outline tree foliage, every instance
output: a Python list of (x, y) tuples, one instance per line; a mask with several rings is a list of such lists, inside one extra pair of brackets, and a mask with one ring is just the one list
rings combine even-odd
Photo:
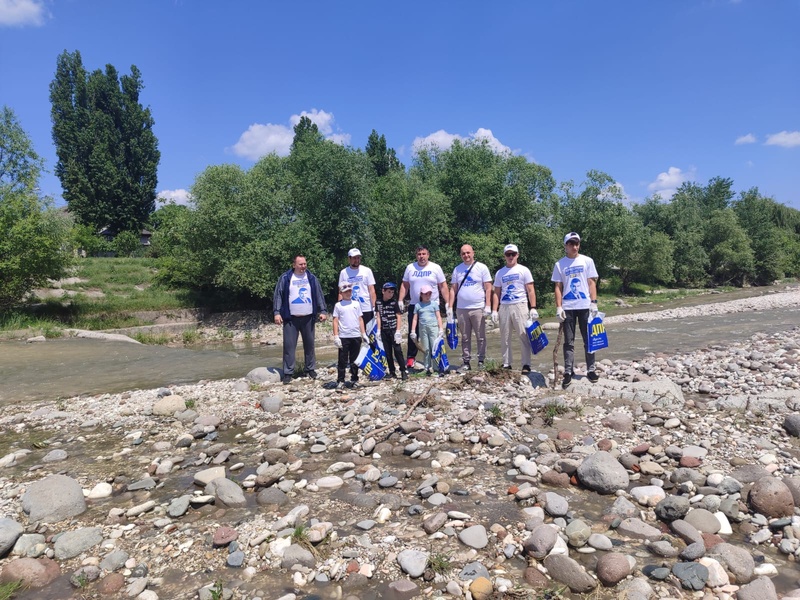
[(35, 151), (26, 132), (22, 128), (11, 109), (4, 107), (0, 121), (0, 310), (7, 310), (20, 303), (33, 288), (42, 285), (50, 278), (59, 278), (64, 272), (70, 261), (68, 242), (70, 222), (68, 218), (53, 209), (48, 201), (39, 199), (37, 193), (38, 176), (44, 164)]
[[(163, 258), (164, 278), (202, 288), (221, 288), (268, 299), (280, 274), (290, 266), (294, 253), (304, 253), (330, 299), (335, 297), (338, 271), (347, 264), (347, 249), (358, 246), (380, 285), (386, 281), (398, 282), (417, 245), (425, 244), (447, 275), (460, 261), (459, 247), (466, 242), (474, 246), (476, 257), (494, 272), (503, 265), (502, 248), (509, 242), (520, 246), (520, 262), (532, 269), (540, 306), (552, 301), (551, 273), (554, 262), (564, 254), (563, 235), (578, 230), (583, 240), (581, 251), (594, 258), (602, 279), (617, 275), (625, 289), (635, 283), (688, 285), (759, 282), (757, 272), (771, 257), (752, 237), (765, 231), (784, 240), (784, 247), (797, 248), (800, 232), (800, 213), (752, 194), (733, 200), (732, 181), (716, 177), (707, 184), (685, 183), (669, 203), (656, 196), (630, 207), (613, 177), (600, 171), (589, 171), (580, 187), (568, 181), (558, 186), (550, 170), (523, 157), (493, 151), (485, 141), (456, 141), (449, 149), (427, 148), (420, 150), (407, 170), (401, 166), (383, 136), (373, 131), (364, 150), (340, 146), (324, 139), (311, 119), (300, 118), (289, 157), (265, 156), (248, 171), (233, 165), (210, 166), (198, 176), (192, 189), (193, 206), (162, 208), (153, 215), (153, 246)], [(799, 275), (800, 251), (781, 255), (768, 276)]]
[(157, 140), (153, 131), (154, 122), (150, 109), (140, 105), (140, 94), (144, 86), (140, 71), (132, 64), (130, 75), (120, 75), (112, 64), (89, 73), (83, 67), (80, 53), (64, 51), (58, 58), (55, 76), (50, 85), (51, 114), (53, 123), (53, 138), (58, 158), (55, 171), (62, 184), (64, 198), (79, 222), (101, 229), (107, 226), (114, 232), (140, 229), (155, 208), (157, 169), (160, 158)]

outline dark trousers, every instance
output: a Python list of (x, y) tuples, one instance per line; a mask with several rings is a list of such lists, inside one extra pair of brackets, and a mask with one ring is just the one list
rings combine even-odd
[[(415, 308), (415, 305), (411, 304), (408, 307), (408, 335), (409, 333), (408, 341), (408, 345), (407, 354), (408, 358), (416, 358), (418, 351), (418, 347), (416, 343), (411, 339), (410, 335), (412, 332), (412, 325)], [(416, 332), (419, 337), (419, 324), (418, 322)]]
[(283, 371), (285, 375), (293, 375), (295, 368), (295, 357), (297, 346), (298, 336), (302, 337), (306, 373), (315, 369), (315, 323), (313, 315), (307, 315), (293, 318), (283, 323)]
[(394, 361), (396, 360), (399, 366), (401, 373), (405, 372), (406, 368), (403, 356), (401, 345), (394, 342), (395, 329), (381, 329), (381, 340), (386, 351), (389, 373), (392, 378), (396, 374)]
[(340, 338), (343, 347), (338, 350), (337, 375), (337, 382), (345, 382), (346, 365), (350, 364), (351, 381), (354, 382), (358, 381), (358, 367), (356, 362), (361, 346), (362, 338)]
[(588, 352), (588, 331), (589, 309), (581, 310), (565, 310), (566, 318), (563, 324), (564, 330), (564, 342), (563, 346), (564, 362), (564, 372), (568, 374), (573, 374), (574, 354), (574, 342), (576, 334), (576, 325), (580, 330), (583, 341), (587, 367), (587, 371), (591, 372), (595, 371), (595, 355)]

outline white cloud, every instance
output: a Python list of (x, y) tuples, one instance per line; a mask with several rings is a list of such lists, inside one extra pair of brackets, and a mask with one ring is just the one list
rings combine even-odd
[(157, 203), (159, 207), (169, 203), (175, 203), (175, 204), (188, 206), (191, 201), (191, 194), (185, 189), (178, 189), (174, 190), (163, 190), (157, 193)]
[(800, 131), (782, 131), (778, 133), (768, 135), (765, 145), (775, 145), (787, 148), (798, 146), (800, 146)]
[(47, 12), (41, 0), (0, 0), (0, 26), (24, 26), (28, 25), (39, 26), (43, 25)]
[(459, 134), (451, 134), (442, 129), (423, 137), (416, 137), (412, 143), (412, 151), (417, 153), (420, 149), (436, 147), (440, 150), (445, 150), (450, 148), (455, 140), (463, 142), (471, 139), (476, 140), (486, 141), (491, 149), (496, 153), (512, 153), (511, 148), (503, 144), (495, 137), (490, 129), (484, 128), (479, 128), (474, 132), (465, 137)]
[(688, 172), (683, 172), (680, 168), (674, 167), (670, 167), (667, 171), (659, 174), (656, 179), (648, 185), (648, 190), (654, 193), (658, 193), (664, 200), (670, 199), (684, 182), (695, 180), (695, 169), (693, 168)]
[(294, 137), (294, 128), (304, 116), (309, 118), (315, 124), (324, 137), (340, 145), (348, 145), (351, 140), (351, 135), (340, 131), (334, 131), (334, 114), (323, 110), (311, 109), (313, 110), (291, 115), (289, 119), (290, 126), (269, 123), (265, 124), (255, 123), (242, 133), (236, 144), (229, 148), (234, 154), (254, 161), (268, 154), (274, 152), (280, 156), (285, 156), (289, 154)]
[(751, 133), (738, 137), (735, 141), (735, 145), (739, 145), (757, 143), (757, 138)]

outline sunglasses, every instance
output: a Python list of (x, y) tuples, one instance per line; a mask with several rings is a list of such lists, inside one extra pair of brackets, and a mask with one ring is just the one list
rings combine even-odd
[(509, 252), (505, 253), (506, 258), (507, 257), (511, 257), (516, 256), (519, 254), (516, 252)]

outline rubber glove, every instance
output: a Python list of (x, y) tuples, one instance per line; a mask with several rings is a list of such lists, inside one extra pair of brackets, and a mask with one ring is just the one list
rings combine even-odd
[(484, 308), (484, 316), (486, 317), (490, 316), (492, 311), (490, 306), (486, 305)]
[(441, 329), (439, 329), (438, 332), (438, 337), (440, 337), (444, 338), (444, 331)]
[(363, 334), (362, 335), (362, 339), (364, 343), (369, 344), (370, 342), (369, 336), (365, 333)]
[(562, 307), (558, 307), (557, 310), (557, 316), (560, 323), (563, 323), (566, 319), (566, 315), (565, 311)]
[(394, 335), (394, 343), (397, 344), (401, 344), (402, 340), (402, 335), (400, 331), (396, 331)]
[(404, 312), (404, 302), (401, 300), (399, 300), (398, 303), (398, 309), (400, 313)]
[(598, 312), (598, 308), (597, 303), (596, 301), (592, 301), (590, 305), (590, 320), (592, 320), (597, 316)]
[(531, 321), (538, 320), (539, 316), (539, 314), (536, 308), (532, 308), (529, 312), (529, 317)]
[(411, 332), (413, 333), (409, 334), (409, 337), (411, 340), (416, 342), (417, 338), (417, 336), (416, 332)]
[(499, 320), (499, 316), (497, 311), (493, 311), (491, 314), (491, 319), (494, 324), (497, 324)]
[(339, 349), (343, 348), (342, 347), (342, 342), (340, 338), (341, 337), (335, 336), (334, 339), (334, 345)]
[(448, 321), (452, 321), (453, 319), (453, 311), (452, 307), (448, 305), (447, 307), (446, 305), (446, 316)]

